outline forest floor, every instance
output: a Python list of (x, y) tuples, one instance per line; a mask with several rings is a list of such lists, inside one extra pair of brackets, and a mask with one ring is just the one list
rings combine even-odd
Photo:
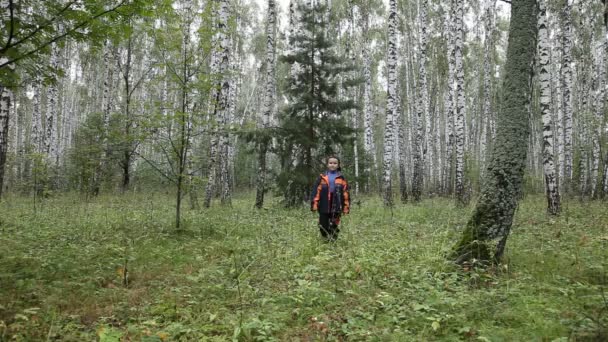
[(174, 199), (165, 194), (146, 193), (99, 197), (90, 202), (77, 195), (61, 195), (34, 206), (31, 198), (9, 197), (0, 202), (0, 341), (226, 341), (460, 341), (599, 341), (608, 339), (608, 211), (606, 203), (569, 201), (560, 218), (547, 218), (543, 196), (529, 196), (521, 203), (507, 247), (505, 262), (500, 268), (464, 270), (447, 263), (444, 257), (458, 238), (472, 207), (459, 209), (446, 199), (429, 199), (418, 205), (400, 205), (391, 212), (383, 209), (380, 200), (365, 198), (343, 219), (340, 238), (336, 243), (324, 243), (319, 237), (315, 215), (305, 209), (285, 210), (275, 201), (262, 211), (252, 209), (253, 195), (243, 195), (235, 199), (232, 210), (215, 205), (211, 210), (184, 210), (184, 228), (178, 232), (174, 230)]

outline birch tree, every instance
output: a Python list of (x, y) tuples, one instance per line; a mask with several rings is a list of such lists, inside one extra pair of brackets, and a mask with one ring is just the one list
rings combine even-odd
[(373, 124), (374, 120), (373, 115), (372, 90), (372, 79), (371, 64), (372, 62), (369, 49), (370, 43), (369, 34), (369, 11), (365, 11), (362, 16), (363, 32), (362, 31), (363, 39), (362, 49), (363, 63), (363, 77), (364, 81), (363, 90), (363, 106), (364, 148), (366, 156), (371, 160), (371, 168), (369, 162), (366, 165), (366, 173), (369, 177), (367, 184), (367, 189), (369, 192), (370, 184), (370, 179), (375, 178), (371, 176), (376, 174), (378, 166), (375, 142), (373, 131)]
[(388, 46), (387, 55), (387, 104), (384, 137), (383, 168), (383, 197), (385, 206), (390, 207), (393, 205), (392, 196), (392, 185), (391, 176), (393, 155), (394, 133), (394, 117), (396, 113), (397, 105), (396, 83), (397, 49), (397, 13), (396, 0), (389, 0), (388, 27), (388, 33), (387, 42)]
[(486, 8), (484, 16), (485, 37), (484, 50), (484, 60), (483, 64), (484, 72), (483, 95), (483, 112), (480, 145), (479, 164), (481, 177), (485, 171), (487, 143), (489, 133), (490, 119), (492, 115), (492, 57), (494, 50), (494, 43), (493, 39), (495, 2), (494, 0), (490, 0)]
[(548, 205), (547, 210), (550, 215), (557, 215), (560, 211), (560, 199), (555, 167), (553, 149), (553, 125), (550, 106), (551, 100), (551, 77), (549, 68), (550, 62), (550, 51), (546, 7), (546, 0), (539, 0), (538, 31), (539, 67), (540, 97), (540, 108), (542, 116), (543, 128), (543, 164), (546, 196)]
[(563, 94), (564, 132), (564, 179), (560, 181), (567, 193), (570, 189), (570, 183), (573, 176), (572, 162), (572, 119), (573, 115), (572, 98), (572, 37), (571, 0), (565, 0), (562, 15), (562, 53), (561, 76), (561, 83)]
[[(274, 0), (268, 0), (268, 5), (266, 29), (266, 36), (267, 40), (266, 49), (266, 77), (265, 94), (263, 114), (263, 128), (266, 130), (270, 127), (272, 111), (274, 106), (275, 82), (275, 43), (276, 21), (276, 8)], [(259, 209), (263, 208), (264, 199), (266, 175), (267, 152), (269, 140), (265, 131), (263, 140), (259, 142), (258, 172), (257, 176), (256, 199), (255, 206)]]
[[(229, 5), (227, 0), (214, 0), (216, 14), (214, 19), (216, 32), (213, 40), (216, 45), (213, 52), (211, 69), (214, 76), (217, 80), (211, 91), (212, 110), (211, 115), (212, 119), (220, 129), (226, 129), (226, 123), (227, 113), (229, 106), (230, 79), (228, 73), (230, 62), (230, 46), (228, 31)], [(229, 171), (222, 164), (218, 165), (218, 157), (223, 152), (226, 145), (227, 138), (225, 132), (213, 132), (210, 152), (208, 176), (208, 180), (205, 193), (204, 205), (205, 209), (210, 207), (217, 175), (217, 171), (224, 173)], [(222, 193), (222, 202), (227, 201), (227, 188), (225, 184), (221, 189)]]
[(464, 5), (462, 1), (456, 1), (454, 24), (455, 39), (454, 52), (456, 92), (455, 135), (455, 193), (457, 202), (461, 204), (465, 204), (464, 169), (465, 171), (464, 159), (465, 137), (465, 109), (466, 103), (464, 86), (465, 81), (463, 56), (464, 36), (463, 9)]
[(593, 82), (594, 92), (594, 98), (593, 103), (595, 104), (593, 112), (594, 116), (593, 120), (592, 155), (591, 178), (591, 197), (595, 199), (602, 192), (599, 188), (599, 172), (603, 122), (604, 120), (606, 88), (607, 77), (605, 56), (606, 50), (606, 45), (608, 45), (608, 32), (603, 32), (600, 39), (596, 42), (591, 43), (595, 44), (592, 48), (592, 52), (594, 64)]
[(446, 185), (446, 194), (452, 194), (453, 190), (453, 178), (455, 161), (454, 156), (455, 135), (454, 128), (454, 120), (455, 114), (454, 105), (456, 94), (454, 86), (455, 82), (455, 44), (454, 21), (456, 10), (455, 0), (450, 0), (445, 11), (449, 13), (448, 18), (444, 24), (444, 34), (447, 38), (448, 67), (447, 86), (444, 101), (444, 107), (446, 144), (446, 161), (444, 171), (444, 182)]
[(4, 186), (4, 179), (6, 164), (8, 150), (9, 126), (10, 112), (12, 108), (11, 103), (12, 97), (12, 93), (9, 88), (0, 86), (0, 200), (2, 197)]
[(418, 91), (416, 109), (416, 118), (415, 123), (416, 131), (413, 155), (414, 168), (412, 180), (412, 197), (414, 202), (420, 202), (424, 183), (424, 167), (426, 152), (428, 146), (425, 142), (425, 120), (427, 120), (426, 125), (430, 127), (431, 123), (429, 117), (427, 81), (426, 67), (427, 55), (427, 47), (428, 39), (427, 32), (428, 0), (421, 0), (419, 18), (420, 21), (418, 26), (420, 43), (419, 50), (419, 74)]

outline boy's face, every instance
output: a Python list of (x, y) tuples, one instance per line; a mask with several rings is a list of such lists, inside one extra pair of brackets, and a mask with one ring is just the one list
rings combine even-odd
[(330, 158), (327, 163), (328, 170), (332, 171), (336, 171), (339, 165), (339, 164), (338, 160), (334, 158)]

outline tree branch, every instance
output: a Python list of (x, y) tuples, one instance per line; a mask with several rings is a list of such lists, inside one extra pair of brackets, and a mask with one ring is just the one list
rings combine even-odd
[(177, 182), (176, 181), (163, 172), (157, 165), (148, 159), (146, 158), (141, 154), (136, 152), (135, 154), (142, 158), (145, 161), (153, 168), (162, 176), (168, 180), (173, 183)]
[(1, 50), (2, 52), (6, 50), (8, 46), (10, 46), (12, 40), (14, 36), (14, 11), (13, 0), (9, 0), (10, 25), (11, 25), (8, 39), (6, 44), (4, 48)]
[[(76, 25), (62, 34), (59, 35), (51, 39), (37, 47), (27, 52), (26, 53), (6, 62), (0, 64), (0, 68), (13, 64), (20, 60), (30, 56), (38, 52), (44, 48), (60, 40), (73, 33), (77, 30), (85, 26), (94, 20), (107, 14), (115, 11), (120, 7), (124, 6), (127, 0), (122, 0), (119, 4), (112, 8), (99, 13)], [(12, 45), (15, 46), (15, 44)]]
[[(48, 20), (45, 24), (41, 25), (37, 25), (35, 29), (24, 37), (20, 39), (13, 44), (9, 44), (11, 36), (9, 37), (9, 41), (6, 45), (0, 52), (4, 52), (10, 48), (17, 46), (23, 43), (31, 38), (39, 32), (48, 27), (52, 24), (58, 19), (60, 15), (69, 9), (77, 1), (71, 1), (58, 12), (55, 16)], [(12, 5), (11, 7), (11, 13), (12, 11)], [(12, 31), (12, 25), (11, 28)]]

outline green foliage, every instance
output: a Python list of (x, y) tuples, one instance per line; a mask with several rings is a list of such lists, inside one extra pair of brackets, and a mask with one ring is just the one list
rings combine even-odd
[(251, 208), (252, 195), (235, 199), (231, 211), (218, 207), (204, 212), (184, 210), (185, 227), (179, 234), (173, 230), (173, 196), (151, 193), (101, 196), (90, 202), (75, 194), (51, 198), (34, 214), (30, 198), (12, 197), (0, 204), (0, 340), (7, 341), (61, 340), (214, 341), (368, 340), (401, 341), (512, 340), (514, 335), (519, 340), (602, 340), (608, 320), (603, 295), (608, 285), (606, 251), (608, 215), (602, 203), (570, 204), (559, 218), (546, 218), (543, 196), (527, 197), (520, 206), (504, 264), (498, 268), (454, 269), (443, 257), (460, 233), (470, 208), (456, 208), (451, 200), (437, 199), (384, 212), (378, 199), (364, 198), (342, 222), (342, 237), (333, 245), (320, 241), (315, 216), (304, 210), (284, 210), (275, 198), (263, 212)]
[(52, 0), (25, 0), (11, 2), (13, 16), (3, 14), (0, 28), (3, 33), (0, 37), (0, 84), (11, 86), (19, 85), (20, 77), (33, 77), (37, 75), (42, 75), (50, 81), (54, 80), (55, 76), (60, 75), (61, 71), (52, 68), (48, 63), (44, 63), (45, 59), (50, 54), (52, 43), (64, 44), (67, 37), (78, 41), (86, 40), (94, 45), (100, 43), (106, 36), (124, 32), (114, 27), (115, 21), (119, 16), (145, 13), (145, 9), (152, 3), (148, 0), (107, 1), (103, 0), (71, 1), (67, 2)]
[[(280, 115), (282, 147), (279, 153), (284, 160), (283, 166), (278, 185), (286, 196), (287, 205), (297, 205), (309, 192), (316, 173), (324, 169), (325, 157), (339, 150), (351, 141), (353, 132), (343, 114), (347, 111), (358, 107), (352, 99), (341, 98), (339, 89), (358, 85), (361, 80), (349, 78), (348, 73), (354, 69), (347, 58), (336, 54), (334, 46), (335, 42), (328, 30), (329, 24), (327, 18), (331, 16), (327, 7), (323, 5), (317, 4), (311, 7), (301, 5), (297, 8), (301, 15), (297, 33), (289, 39), (294, 52), (280, 59), (284, 62), (290, 64), (293, 70), (289, 85), (285, 91), (289, 99), (289, 104)], [(297, 152), (294, 157), (294, 148)]]
[[(72, 147), (68, 152), (66, 171), (66, 175), (68, 180), (68, 189), (76, 189), (82, 192), (91, 194), (99, 189), (92, 189), (97, 185), (111, 184), (115, 180), (114, 178), (118, 171), (118, 161), (121, 157), (120, 152), (120, 147), (124, 142), (123, 135), (120, 134), (120, 118), (118, 114), (115, 114), (110, 117), (108, 131), (104, 130), (103, 113), (91, 113), (77, 130), (74, 137), (75, 142)], [(97, 176), (101, 176), (99, 180), (94, 179)], [(106, 147), (102, 142), (107, 141)], [(103, 164), (104, 168), (100, 168)]]

